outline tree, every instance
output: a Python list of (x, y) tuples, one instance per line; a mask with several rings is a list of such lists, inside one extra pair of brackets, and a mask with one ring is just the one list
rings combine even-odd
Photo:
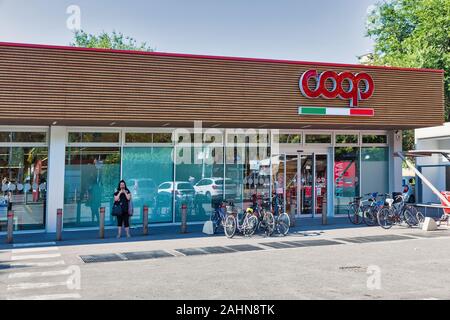
[(121, 32), (114, 31), (110, 34), (103, 31), (99, 35), (95, 35), (89, 34), (82, 30), (74, 32), (74, 42), (69, 45), (77, 47), (94, 48), (114, 49), (119, 50), (129, 50), (146, 51), (150, 52), (154, 50), (146, 44), (148, 43), (145, 42), (138, 44), (134, 38), (128, 36), (124, 36)]
[[(367, 35), (375, 40), (375, 49), (372, 63), (378, 65), (440, 69), (445, 70), (445, 118), (448, 122), (450, 118), (450, 0), (386, 0), (377, 4), (369, 14), (367, 20)], [(414, 134), (412, 130), (406, 130), (404, 134), (404, 149), (414, 149)]]

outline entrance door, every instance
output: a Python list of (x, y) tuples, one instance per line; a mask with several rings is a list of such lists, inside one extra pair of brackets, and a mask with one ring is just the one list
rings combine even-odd
[(324, 197), (326, 197), (327, 189), (327, 155), (323, 154), (317, 154), (314, 153), (310, 154), (301, 154), (298, 162), (300, 178), (298, 182), (299, 196), (299, 205), (297, 213), (301, 216), (311, 216), (313, 217), (318, 214), (322, 214), (323, 210)]
[(284, 205), (284, 211), (289, 214), (296, 215), (301, 217), (310, 216), (314, 217), (317, 214), (322, 214), (323, 210), (323, 202), (327, 192), (327, 154), (314, 154), (316, 153), (307, 154), (303, 153), (295, 155), (290, 154), (275, 156), (272, 161), (273, 187), (273, 195), (277, 194), (279, 201), (283, 201)]

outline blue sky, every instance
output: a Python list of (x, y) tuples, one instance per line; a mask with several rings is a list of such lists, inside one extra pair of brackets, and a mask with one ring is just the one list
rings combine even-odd
[(81, 28), (90, 33), (117, 30), (133, 37), (140, 41), (145, 41), (158, 51), (167, 52), (202, 54), (248, 57), (348, 63), (357, 63), (356, 55), (361, 55), (372, 51), (373, 42), (365, 36), (365, 22), (368, 8), (378, 0), (223, 0), (80, 0), (0, 0), (0, 41), (64, 45), (68, 45), (72, 38), (72, 32), (65, 26), (69, 16), (66, 12), (68, 5), (78, 5), (81, 10)]

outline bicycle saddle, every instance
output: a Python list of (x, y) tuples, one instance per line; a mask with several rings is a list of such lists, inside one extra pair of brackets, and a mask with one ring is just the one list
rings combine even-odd
[(390, 206), (394, 203), (394, 199), (386, 199), (385, 202)]

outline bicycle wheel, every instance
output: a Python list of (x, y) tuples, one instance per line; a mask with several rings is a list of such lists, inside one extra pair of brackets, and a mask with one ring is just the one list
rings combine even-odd
[(283, 213), (279, 215), (277, 221), (277, 230), (280, 235), (285, 236), (289, 233), (290, 223), (290, 219), (288, 214), (284, 213)]
[(378, 212), (377, 216), (378, 224), (384, 229), (390, 229), (392, 226), (394, 221), (393, 216), (394, 214), (392, 209), (385, 207)]
[(252, 236), (256, 231), (258, 227), (258, 223), (259, 223), (258, 219), (255, 215), (251, 214), (248, 214), (245, 219), (244, 222), (244, 228), (243, 228), (245, 237), (246, 236)]
[(409, 227), (413, 227), (418, 225), (418, 223), (415, 210), (410, 207), (406, 207), (403, 212), (403, 218)]
[(364, 213), (363, 215), (364, 221), (367, 226), (375, 226), (377, 223), (377, 213), (378, 211), (376, 207), (367, 207), (364, 209)]
[(425, 220), (425, 216), (421, 213), (423, 212), (417, 211), (416, 216), (416, 218), (418, 222), (419, 227), (421, 227)]
[(225, 229), (224, 227), (225, 235), (229, 238), (233, 238), (236, 233), (237, 226), (237, 222), (235, 217), (232, 215), (228, 215), (225, 221)]
[(272, 213), (273, 212), (268, 211), (264, 212), (262, 223), (261, 221), (260, 226), (260, 228), (263, 229), (266, 235), (267, 236), (271, 236), (273, 233), (275, 229), (275, 219)]
[(351, 223), (355, 224), (356, 225), (363, 223), (363, 215), (361, 211), (361, 209), (359, 205), (355, 203), (353, 203), (349, 205), (348, 210), (348, 217)]

